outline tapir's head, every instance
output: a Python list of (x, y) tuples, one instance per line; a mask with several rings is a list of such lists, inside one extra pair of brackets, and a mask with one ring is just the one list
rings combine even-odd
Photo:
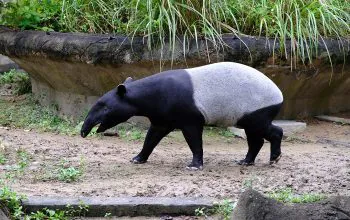
[(132, 79), (128, 78), (123, 84), (118, 85), (118, 87), (108, 92), (98, 99), (96, 103), (92, 107), (89, 112), (82, 126), (81, 131), (81, 136), (85, 137), (89, 134), (93, 127), (99, 124), (97, 132), (103, 132), (108, 129), (113, 127), (127, 120), (135, 114), (135, 109), (128, 101), (126, 94), (127, 92), (125, 84)]

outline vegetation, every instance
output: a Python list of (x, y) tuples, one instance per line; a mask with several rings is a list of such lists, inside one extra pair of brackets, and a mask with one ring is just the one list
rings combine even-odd
[[(16, 152), (16, 164), (10, 166), (5, 171), (4, 175), (1, 175), (0, 184), (0, 210), (4, 211), (6, 215), (13, 219), (37, 220), (41, 219), (54, 220), (66, 220), (71, 219), (72, 216), (84, 216), (88, 210), (88, 206), (82, 203), (75, 207), (69, 206), (68, 204), (64, 210), (53, 210), (45, 208), (36, 212), (28, 214), (25, 214), (23, 209), (21, 200), (26, 199), (26, 197), (22, 195), (19, 195), (8, 187), (7, 182), (15, 181), (14, 177), (18, 177), (24, 173), (25, 169), (29, 165), (31, 156), (30, 157), (29, 153), (22, 149), (18, 149)], [(62, 173), (66, 173), (62, 175), (63, 181), (70, 182), (76, 180), (83, 172), (83, 163), (81, 162), (78, 172), (78, 176), (76, 172), (71, 172), (72, 166), (66, 169), (63, 167), (59, 171), (63, 170)], [(4, 155), (0, 152), (0, 158), (2, 162), (1, 165), (2, 165), (8, 162)], [(62, 162), (62, 166), (64, 165)]]
[[(145, 36), (149, 47), (160, 44), (163, 49), (168, 41), (170, 48), (174, 48), (175, 41), (179, 40), (183, 41), (184, 51), (189, 45), (189, 39), (203, 37), (207, 43), (211, 43), (219, 49), (225, 46), (221, 35), (225, 33), (234, 33), (238, 38), (241, 34), (265, 36), (279, 41), (278, 55), (289, 60), (292, 65), (296, 65), (298, 57), (302, 62), (311, 62), (310, 58), (317, 54), (317, 45), (324, 42), (324, 37), (334, 37), (338, 38), (350, 36), (350, 1), (346, 0), (278, 0), (274, 1), (238, 0), (209, 1), (189, 0), (122, 0), (118, 1), (108, 0), (94, 0), (90, 1), (82, 0), (17, 0), (16, 2), (6, 4), (0, 18), (3, 24), (24, 29), (30, 29), (81, 32), (102, 33), (111, 33), (126, 34), (132, 37), (137, 36)], [(292, 39), (288, 44), (286, 39)], [(271, 46), (276, 47), (277, 43)]]
[(4, 165), (7, 161), (7, 160), (4, 154), (0, 153), (0, 165)]
[(21, 200), (25, 199), (25, 196), (19, 195), (8, 187), (3, 184), (1, 185), (0, 192), (0, 209), (3, 209), (8, 216), (12, 219), (38, 220), (42, 219), (51, 220), (67, 220), (74, 216), (84, 216), (87, 211), (89, 207), (85, 204), (81, 203), (78, 207), (74, 207), (67, 205), (65, 210), (53, 210), (45, 208), (36, 212), (34, 212), (28, 215), (24, 213), (22, 204)]
[(82, 176), (84, 172), (85, 164), (82, 160), (80, 163), (80, 166), (77, 168), (71, 166), (67, 166), (66, 163), (66, 161), (62, 161), (61, 165), (58, 171), (58, 180), (63, 181), (68, 183), (76, 181)]
[(269, 197), (284, 203), (310, 203), (319, 201), (324, 199), (327, 197), (324, 195), (312, 193), (310, 193), (299, 195), (298, 195), (294, 193), (292, 188), (284, 188), (286, 189), (277, 190), (276, 192), (272, 192), (268, 194)]
[(15, 84), (15, 88), (16, 87), (14, 90), (15, 94), (20, 95), (31, 92), (31, 84), (30, 79), (27, 73), (23, 72), (20, 72), (14, 69), (11, 70), (2, 74), (0, 74), (0, 85), (9, 84)]
[(57, 115), (57, 109), (53, 106), (47, 107), (43, 107), (37, 102), (33, 96), (29, 95), (23, 100), (16, 100), (13, 102), (8, 102), (10, 101), (0, 99), (0, 126), (10, 126), (19, 128), (32, 129), (36, 129), (40, 131), (47, 131), (65, 134), (72, 135), (78, 134), (80, 128), (76, 127), (76, 124), (67, 119), (62, 118)]
[(197, 208), (195, 211), (195, 215), (198, 216), (202, 216), (206, 217), (209, 215), (217, 215), (221, 217), (222, 219), (227, 220), (231, 219), (231, 217), (233, 210), (235, 206), (235, 203), (230, 200), (226, 199), (224, 200), (219, 202), (215, 202), (213, 208), (208, 209), (204, 208)]

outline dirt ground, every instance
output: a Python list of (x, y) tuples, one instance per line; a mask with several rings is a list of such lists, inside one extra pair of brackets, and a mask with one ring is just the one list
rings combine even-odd
[[(291, 187), (298, 193), (320, 193), (328, 195), (345, 195), (350, 196), (350, 126), (314, 120), (309, 120), (306, 131), (284, 139), (282, 146), (283, 157), (277, 165), (268, 165), (269, 151), (269, 142), (265, 144), (256, 161), (256, 165), (247, 167), (237, 165), (234, 161), (243, 158), (247, 150), (247, 145), (245, 140), (238, 138), (215, 135), (207, 131), (204, 136), (204, 169), (200, 171), (189, 171), (184, 168), (191, 159), (190, 149), (179, 132), (175, 132), (166, 137), (155, 150), (149, 159), (149, 163), (136, 165), (128, 161), (140, 151), (143, 139), (135, 142), (115, 137), (89, 137), (85, 139), (78, 136), (73, 137), (48, 133), (1, 127), (0, 132), (1, 149), (9, 161), (4, 165), (0, 165), (0, 176), (10, 169), (16, 160), (16, 152), (19, 148), (27, 152), (30, 157), (29, 165), (23, 174), (19, 175), (8, 184), (15, 190), (30, 196), (104, 196), (108, 197), (129, 196), (201, 197), (210, 197), (218, 199), (230, 198), (237, 199), (244, 188), (250, 186), (259, 191), (265, 193), (282, 188)], [(78, 182), (66, 183), (58, 180), (55, 176), (63, 160), (71, 166), (83, 168), (83, 174)]]

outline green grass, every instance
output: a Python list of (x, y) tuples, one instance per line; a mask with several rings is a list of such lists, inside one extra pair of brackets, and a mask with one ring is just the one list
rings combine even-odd
[[(187, 53), (191, 38), (197, 39), (203, 38), (207, 44), (213, 44), (215, 48), (220, 49), (226, 46), (222, 39), (222, 34), (231, 33), (238, 37), (243, 34), (265, 36), (276, 40), (272, 47), (276, 48), (274, 57), (287, 59), (291, 67), (295, 67), (300, 61), (305, 64), (311, 63), (313, 57), (318, 54), (318, 44), (324, 44), (324, 38), (333, 37), (339, 39), (350, 36), (350, 1), (346, 0), (278, 0), (274, 1), (238, 0), (207, 1), (191, 0), (122, 0), (118, 1), (110, 0), (94, 0), (90, 1), (84, 0), (45, 0), (41, 1), (35, 0), (19, 0), (12, 4), (7, 4), (0, 16), (2, 24), (28, 29), (99, 33), (110, 33), (125, 34), (131, 37), (138, 36), (144, 36), (149, 48), (158, 47), (170, 51), (169, 55), (174, 56), (174, 46), (176, 41), (183, 41), (183, 51)], [(343, 49), (341, 41), (338, 46)], [(161, 57), (165, 56), (162, 52)]]
[(288, 203), (310, 203), (319, 201), (325, 199), (326, 197), (325, 195), (313, 193), (308, 193), (300, 195), (295, 194), (292, 188), (286, 188), (284, 189), (278, 190), (274, 192), (269, 193), (268, 196), (271, 198), (281, 202)]
[(4, 165), (7, 161), (7, 160), (4, 154), (0, 153), (0, 165)]
[(79, 133), (80, 127), (75, 123), (67, 119), (61, 117), (57, 115), (57, 110), (54, 106), (46, 107), (42, 107), (35, 99), (32, 95), (28, 95), (24, 100), (19, 100), (12, 102), (5, 100), (0, 99), (0, 126), (9, 126), (18, 128), (31, 129), (35, 129), (41, 131), (46, 131), (58, 133), (71, 135), (75, 135)]
[(232, 201), (228, 199), (226, 199), (219, 202), (214, 202), (213, 206), (214, 207), (209, 209), (205, 208), (197, 208), (195, 211), (195, 215), (198, 216), (202, 216), (206, 218), (209, 216), (207, 215), (213, 215), (220, 216), (220, 219), (228, 220), (231, 219), (231, 216), (234, 208), (236, 204)]
[(72, 182), (78, 181), (84, 173), (85, 168), (85, 164), (83, 160), (81, 160), (79, 167), (68, 166), (66, 161), (62, 161), (59, 169), (58, 170), (58, 174), (57, 176), (58, 180), (69, 183)]
[(135, 124), (129, 123), (122, 123), (124, 124), (117, 125), (118, 135), (119, 133), (120, 137), (126, 140), (131, 141), (143, 141), (146, 135), (146, 130), (134, 125)]
[(0, 206), (11, 219), (15, 219), (38, 220), (44, 219), (49, 220), (65, 220), (72, 219), (73, 216), (85, 216), (85, 213), (88, 212), (89, 208), (86, 204), (82, 203), (75, 207), (67, 205), (65, 209), (61, 210), (54, 210), (46, 208), (37, 211), (30, 214), (24, 214), (23, 208), (21, 200), (25, 199), (26, 197), (17, 193), (4, 184), (0, 184), (1, 188), (0, 189)]

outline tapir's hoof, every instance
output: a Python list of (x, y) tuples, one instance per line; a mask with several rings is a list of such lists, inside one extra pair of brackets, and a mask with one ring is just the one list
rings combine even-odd
[(147, 162), (147, 160), (143, 160), (139, 157), (137, 156), (135, 157), (129, 161), (135, 164), (142, 164)]
[(246, 166), (251, 166), (255, 164), (254, 162), (249, 162), (245, 160), (241, 160), (237, 161), (238, 166), (239, 165)]
[(282, 155), (281, 153), (278, 157), (272, 160), (270, 160), (269, 164), (270, 162), (270, 165), (278, 163), (279, 160), (281, 159)]
[(190, 166), (190, 165), (186, 167), (186, 170), (197, 171), (198, 170), (202, 170), (203, 168), (203, 166), (202, 165), (197, 167), (198, 166)]

